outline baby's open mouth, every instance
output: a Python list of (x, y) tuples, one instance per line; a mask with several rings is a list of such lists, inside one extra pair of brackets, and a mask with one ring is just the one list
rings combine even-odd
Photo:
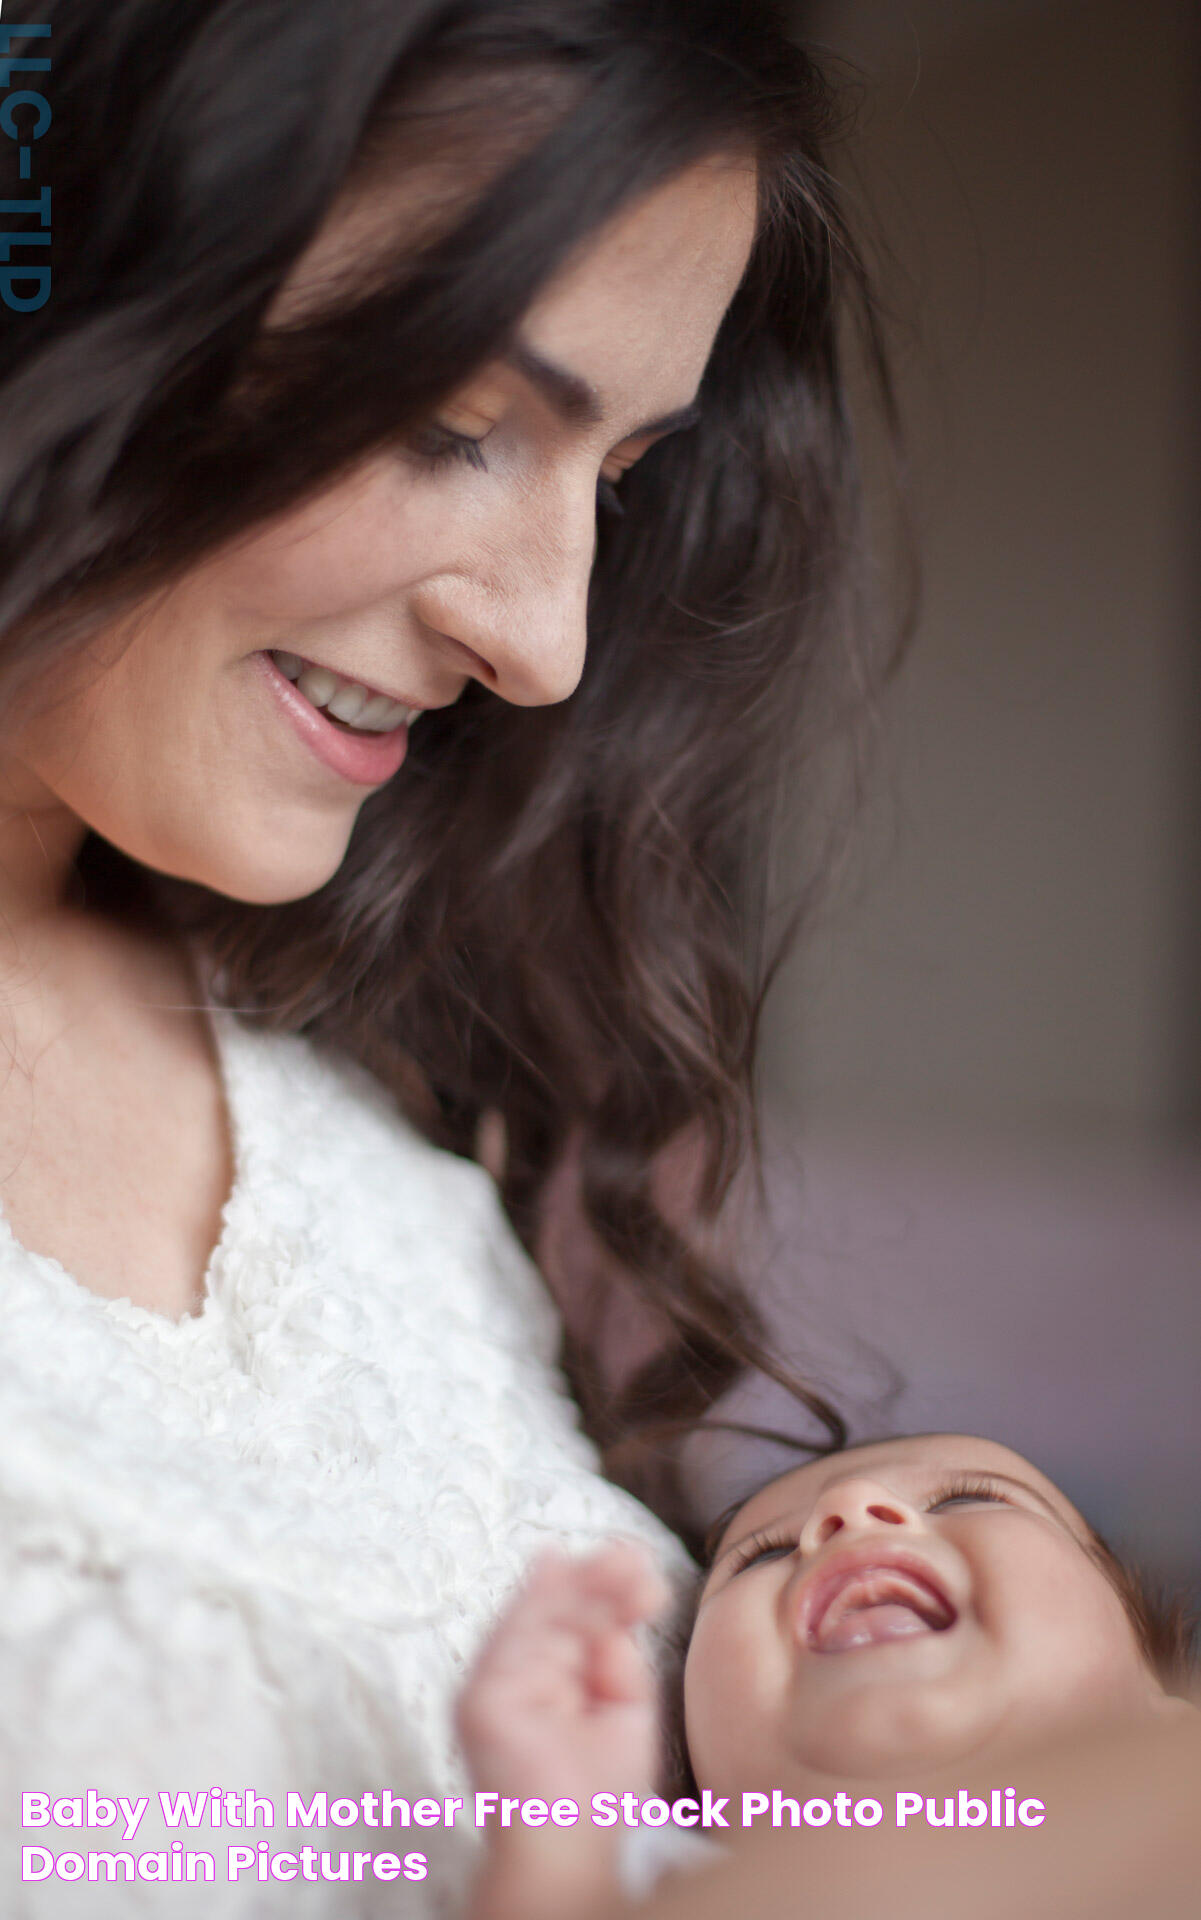
[(330, 669), (306, 662), (301, 657), (279, 650), (272, 650), (270, 657), (278, 671), (296, 686), (297, 691), (330, 722), (350, 732), (387, 733), (409, 726), (422, 709), (407, 706), (371, 689), (336, 674)]
[(894, 1564), (850, 1566), (821, 1589), (807, 1623), (807, 1643), (817, 1652), (838, 1653), (921, 1634), (945, 1631), (956, 1621), (956, 1610), (934, 1582), (910, 1567)]

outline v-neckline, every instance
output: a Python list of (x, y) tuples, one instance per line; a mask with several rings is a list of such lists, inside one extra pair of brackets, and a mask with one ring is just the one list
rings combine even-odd
[(82, 1305), (109, 1312), (127, 1324), (140, 1324), (163, 1335), (182, 1335), (211, 1325), (218, 1311), (218, 1287), (231, 1240), (234, 1218), (244, 1189), (246, 1145), (238, 1100), (238, 1071), (232, 1057), (242, 1037), (234, 1014), (208, 1003), (200, 1010), (205, 1014), (219, 1080), (223, 1114), (232, 1167), (231, 1185), (221, 1208), (219, 1231), (204, 1266), (198, 1307), (175, 1318), (156, 1309), (143, 1306), (126, 1296), (104, 1294), (82, 1281), (54, 1255), (33, 1250), (19, 1238), (0, 1202), (0, 1251), (15, 1254), (66, 1286)]

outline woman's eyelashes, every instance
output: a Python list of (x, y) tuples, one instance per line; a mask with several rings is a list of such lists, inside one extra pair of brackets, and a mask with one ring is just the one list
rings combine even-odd
[(434, 421), (417, 430), (411, 437), (411, 446), (421, 459), (431, 465), (438, 466), (454, 461), (462, 461), (478, 470), (486, 470), (487, 463), (483, 448), (485, 436), (477, 438)]
[[(428, 465), (438, 467), (450, 462), (464, 462), (478, 471), (487, 471), (487, 460), (484, 448), (487, 434), (476, 437), (439, 422), (432, 422), (416, 431), (411, 437), (412, 450)], [(619, 517), (624, 516), (626, 510), (619, 493), (619, 477), (610, 478), (603, 475), (597, 481), (597, 506), (603, 513)]]

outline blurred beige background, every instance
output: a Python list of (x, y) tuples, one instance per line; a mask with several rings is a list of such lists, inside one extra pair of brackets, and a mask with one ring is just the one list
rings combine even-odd
[(1198, 367), (1197, 14), (1180, 0), (856, 0), (806, 9), (805, 35), (861, 70), (864, 106), (842, 170), (847, 193), (881, 231), (924, 572), (922, 611), (910, 660), (890, 696), (866, 811), (835, 890), (770, 1005), (765, 1092), (777, 1126), (776, 1233), (770, 1266), (786, 1321), (865, 1432), (908, 1425), (974, 1426), (1027, 1449), (1120, 1536), (1172, 1574), (1201, 1568), (1201, 593), (1195, 529), (1201, 498)]
[(925, 571), (922, 620), (874, 774), (874, 822), (824, 940), (810, 952), (805, 989), (777, 997), (774, 1088), (821, 1117), (1140, 1142), (1180, 1134), (1201, 1112), (1197, 1050), (1198, 758), (1196, 254), (1192, 136), (1197, 104), (1185, 8), (1175, 0), (1087, 0), (1087, 4), (1005, 3), (851, 4), (816, 9), (813, 38), (859, 58), (868, 80), (863, 132), (852, 142), (848, 194), (865, 202), (899, 262), (883, 292), (908, 329), (896, 335)]

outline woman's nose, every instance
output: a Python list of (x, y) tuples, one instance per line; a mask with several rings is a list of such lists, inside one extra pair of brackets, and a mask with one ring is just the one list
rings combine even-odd
[(920, 1529), (923, 1521), (920, 1512), (880, 1483), (865, 1477), (853, 1477), (828, 1486), (818, 1498), (802, 1530), (799, 1543), (804, 1557), (824, 1547), (836, 1534), (845, 1531), (857, 1533), (874, 1529)]
[(536, 706), (563, 701), (575, 690), (583, 670), (586, 648), (589, 586), (595, 550), (595, 498), (592, 494), (586, 512), (543, 513), (540, 521), (532, 511), (467, 565), (422, 583), (414, 605), (436, 649), (439, 643), (458, 667), (516, 706)]

